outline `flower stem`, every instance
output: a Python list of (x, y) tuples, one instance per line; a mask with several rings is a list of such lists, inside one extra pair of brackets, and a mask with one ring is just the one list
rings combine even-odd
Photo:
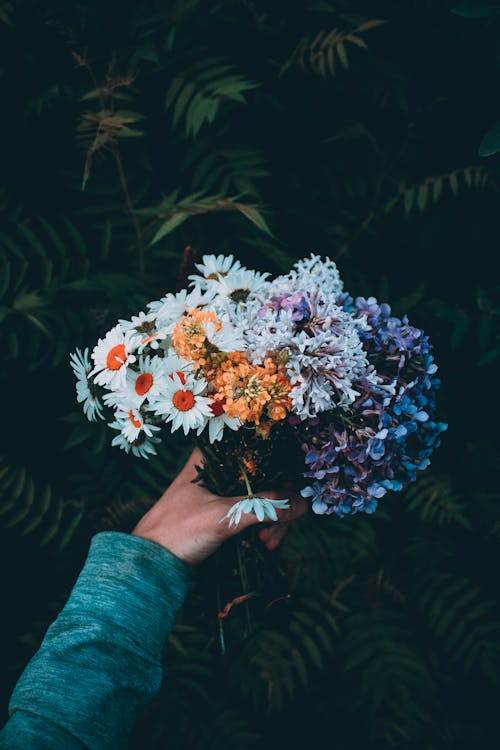
[(249, 498), (253, 498), (254, 496), (252, 488), (246, 471), (245, 468), (241, 462), (239, 462), (239, 463), (244, 481), (247, 489), (248, 495)]

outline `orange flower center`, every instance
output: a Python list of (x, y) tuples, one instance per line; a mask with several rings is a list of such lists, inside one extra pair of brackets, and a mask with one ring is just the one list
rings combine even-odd
[(139, 420), (135, 418), (133, 411), (134, 410), (129, 410), (129, 419), (132, 424), (135, 428), (141, 428), (142, 424)]
[(151, 373), (142, 373), (137, 377), (135, 384), (135, 390), (137, 394), (141, 396), (145, 394), (149, 391), (153, 384), (153, 377)]
[(174, 393), (172, 401), (175, 407), (180, 411), (184, 412), (189, 410), (193, 407), (195, 403), (195, 399), (193, 393), (190, 391), (178, 391)]
[(118, 344), (111, 348), (107, 354), (106, 365), (107, 369), (114, 371), (119, 370), (126, 361), (127, 357), (124, 344)]
[(170, 379), (174, 380), (173, 379), (174, 374), (176, 374), (178, 377), (181, 383), (184, 385), (186, 381), (184, 373), (181, 371), (177, 371), (179, 372), (169, 374)]

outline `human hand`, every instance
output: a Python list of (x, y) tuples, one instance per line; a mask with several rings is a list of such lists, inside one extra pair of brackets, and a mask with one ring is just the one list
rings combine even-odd
[[(161, 545), (189, 564), (198, 563), (210, 555), (226, 540), (246, 528), (260, 522), (253, 514), (243, 514), (240, 522), (237, 527), (229, 527), (228, 520), (220, 521), (230, 507), (245, 496), (231, 497), (219, 497), (193, 481), (198, 475), (195, 467), (203, 463), (203, 456), (200, 450), (196, 448), (179, 474), (157, 502), (141, 519), (131, 534), (148, 539)], [(259, 537), (268, 550), (274, 550), (286, 532), (289, 522), (301, 516), (306, 512), (307, 504), (300, 496), (291, 493), (267, 491), (260, 493), (271, 499), (289, 498), (290, 509), (277, 510), (278, 520), (265, 525), (259, 532)]]

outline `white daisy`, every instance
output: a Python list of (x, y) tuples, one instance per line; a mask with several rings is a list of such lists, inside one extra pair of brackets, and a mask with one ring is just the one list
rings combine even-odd
[(124, 332), (133, 329), (139, 333), (145, 335), (155, 330), (156, 324), (156, 317), (154, 314), (141, 311), (138, 315), (132, 316), (131, 320), (121, 319), (118, 321), (121, 327)]
[(157, 317), (157, 328), (165, 328), (168, 334), (186, 310), (198, 307), (203, 307), (210, 303), (214, 295), (213, 291), (208, 293), (204, 291), (197, 285), (190, 291), (184, 289), (176, 294), (169, 293), (159, 300), (148, 304), (149, 311)]
[(137, 353), (142, 354), (147, 347), (154, 350), (159, 349), (167, 335), (167, 331), (161, 326), (157, 327), (157, 315), (153, 313), (148, 313), (140, 312), (138, 316), (133, 316), (131, 320), (120, 319), (119, 324), (124, 332), (131, 331), (138, 337), (137, 344)]
[(152, 405), (155, 410), (155, 414), (166, 417), (165, 421), (172, 424), (172, 432), (182, 427), (185, 435), (192, 429), (197, 429), (205, 424), (212, 413), (210, 409), (210, 399), (202, 395), (208, 385), (204, 379), (191, 376), (181, 378), (182, 373), (172, 373), (171, 377), (167, 379), (166, 385), (161, 395)]
[(136, 358), (132, 352), (136, 347), (137, 343), (136, 332), (131, 331), (123, 332), (119, 324), (109, 331), (104, 338), (99, 340), (92, 353), (92, 357), (95, 366), (91, 373), (96, 383), (111, 388), (123, 388), (125, 384), (127, 365), (134, 362)]
[(149, 459), (150, 455), (157, 455), (155, 444), (161, 443), (160, 438), (154, 437), (148, 438), (143, 432), (132, 444), (121, 434), (122, 425), (121, 421), (108, 424), (111, 428), (120, 430), (120, 433), (113, 438), (112, 442), (112, 446), (118, 446), (128, 454), (130, 452), (137, 457)]
[(218, 304), (222, 305), (225, 303), (235, 307), (246, 302), (249, 296), (264, 293), (269, 284), (265, 279), (271, 274), (267, 273), (261, 273), (251, 270), (241, 269), (230, 275), (213, 280), (209, 282), (208, 290), (215, 292), (214, 304)]
[(204, 255), (202, 258), (202, 263), (196, 263), (195, 266), (202, 275), (193, 274), (188, 277), (193, 284), (199, 284), (201, 288), (206, 288), (207, 284), (207, 280), (216, 280), (222, 277), (225, 277), (239, 270), (246, 270), (239, 261), (235, 260), (233, 255), (224, 256), (223, 254), (217, 255)]
[(245, 349), (245, 343), (243, 337), (242, 332), (235, 327), (231, 323), (227, 322), (219, 329), (217, 330), (212, 322), (205, 322), (204, 329), (207, 340), (220, 351), (224, 352), (241, 351)]
[(159, 395), (165, 383), (165, 378), (172, 371), (165, 363), (165, 358), (145, 356), (138, 359), (137, 367), (127, 368), (125, 388), (110, 392), (104, 395), (103, 400), (107, 405), (127, 409), (141, 406), (146, 399), (150, 401)]
[(220, 523), (227, 518), (229, 527), (238, 525), (243, 514), (254, 514), (261, 523), (267, 518), (273, 521), (278, 521), (276, 509), (287, 509), (291, 507), (287, 499), (277, 500), (272, 500), (268, 498), (252, 497), (249, 496), (233, 504), (225, 515), (221, 518)]
[(89, 356), (89, 350), (87, 347), (83, 353), (78, 348), (74, 353), (70, 355), (71, 366), (77, 379), (76, 387), (78, 403), (83, 403), (83, 408), (85, 416), (91, 421), (96, 421), (97, 417), (103, 419), (104, 415), (102, 409), (102, 405), (95, 391), (94, 385), (89, 379), (92, 367)]
[(139, 409), (135, 408), (125, 409), (118, 407), (115, 413), (115, 424), (121, 425), (121, 433), (130, 443), (134, 443), (142, 433), (148, 437), (153, 437), (154, 433), (159, 431), (160, 427), (146, 422), (143, 415)]

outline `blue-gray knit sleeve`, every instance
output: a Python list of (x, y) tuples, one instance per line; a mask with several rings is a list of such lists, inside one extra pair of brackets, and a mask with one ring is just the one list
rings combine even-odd
[(164, 643), (189, 587), (190, 567), (158, 544), (142, 538), (117, 532), (102, 532), (93, 537), (88, 557), (66, 605), (49, 629), (41, 646), (22, 674), (13, 692), (9, 707), (10, 719), (0, 733), (0, 748), (65, 749), (117, 750), (126, 747), (137, 713), (158, 691), (162, 678), (161, 658)]

